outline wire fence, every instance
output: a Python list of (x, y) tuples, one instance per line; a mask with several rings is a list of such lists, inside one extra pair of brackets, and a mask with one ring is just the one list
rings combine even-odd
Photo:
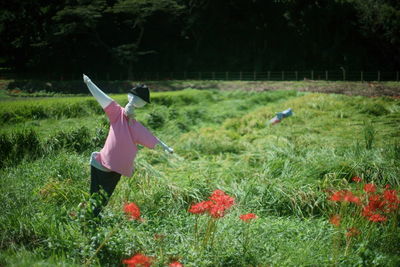
[[(236, 71), (214, 72), (210, 71), (206, 72), (202, 71), (194, 72), (180, 71), (182, 72), (135, 72), (130, 74), (126, 73), (86, 73), (93, 79), (108, 81), (120, 81), (133, 80), (148, 81), (152, 80), (156, 81), (165, 80), (201, 80), (250, 81), (290, 81), (313, 80), (340, 81), (400, 81), (400, 71), (357, 71), (335, 70), (306, 70), (298, 71), (294, 71)], [(78, 80), (82, 79), (82, 74), (56, 74), (52, 73), (44, 74), (21, 74), (0, 72), (0, 79), (18, 79), (41, 80), (54, 80), (63, 81)]]
[(394, 71), (391, 72), (387, 71), (316, 71), (312, 70), (310, 71), (275, 71), (255, 72), (257, 71), (249, 72), (217, 72), (153, 72), (133, 73), (132, 78), (136, 80), (228, 80), (259, 81), (288, 81), (311, 80), (342, 81), (399, 81), (400, 71)]

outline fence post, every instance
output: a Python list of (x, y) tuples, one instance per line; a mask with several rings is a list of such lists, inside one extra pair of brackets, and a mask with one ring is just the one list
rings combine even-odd
[(240, 71), (239, 76), (239, 80), (242, 80), (242, 71)]
[(225, 80), (228, 80), (228, 72), (226, 72), (225, 75)]
[(284, 79), (284, 71), (282, 71), (282, 82)]
[(380, 71), (378, 71), (378, 81), (380, 81)]
[(345, 69), (342, 69), (343, 73), (343, 81), (347, 80), (346, 79), (346, 73)]
[(311, 80), (314, 80), (314, 72), (315, 71), (311, 70)]
[(326, 69), (325, 74), (325, 80), (328, 81), (328, 71)]
[(363, 71), (361, 71), (361, 81), (362, 83), (364, 79), (363, 78)]
[(267, 74), (267, 80), (270, 80), (270, 71), (268, 71)]
[(256, 80), (256, 71), (254, 71), (253, 74), (253, 80)]
[(298, 71), (295, 71), (295, 78), (297, 82), (298, 80)]
[(200, 71), (198, 74), (198, 79), (201, 80), (202, 76)]
[(397, 70), (396, 75), (396, 81), (399, 81), (399, 72)]

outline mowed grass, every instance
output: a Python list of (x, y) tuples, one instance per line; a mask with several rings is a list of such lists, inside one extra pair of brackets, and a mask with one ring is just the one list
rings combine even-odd
[[(347, 248), (344, 239), (337, 242), (338, 229), (328, 222), (333, 208), (327, 198), (329, 190), (348, 188), (352, 185), (351, 178), (357, 175), (367, 181), (383, 186), (387, 184), (398, 190), (400, 169), (400, 101), (390, 98), (371, 98), (286, 91), (260, 92), (199, 90), (185, 90), (177, 92), (153, 93), (153, 104), (137, 111), (137, 118), (176, 151), (173, 155), (167, 155), (161, 150), (140, 149), (136, 162), (136, 171), (132, 178), (123, 177), (103, 215), (102, 222), (93, 226), (88, 219), (84, 208), (78, 208), (78, 204), (89, 200), (89, 154), (100, 147), (102, 142), (92, 143), (100, 129), (107, 129), (107, 119), (88, 98), (63, 98), (66, 107), (75, 103), (84, 103), (85, 116), (63, 112), (64, 106), (52, 103), (52, 99), (42, 100), (60, 116), (37, 118), (21, 111), (17, 102), (10, 108), (2, 104), (3, 111), (21, 113), (19, 121), (9, 120), (2, 129), (5, 138), (16, 141), (9, 136), (23, 128), (33, 129), (38, 136), (38, 146), (42, 147), (57, 132), (69, 133), (84, 126), (88, 128), (88, 148), (76, 150), (70, 148), (83, 140), (78, 137), (54, 150), (40, 150), (35, 158), (25, 157), (17, 164), (8, 163), (0, 171), (0, 196), (3, 209), (0, 219), (0, 264), (10, 266), (80, 266), (86, 263), (97, 266), (121, 266), (123, 260), (138, 252), (153, 257), (155, 266), (165, 266), (176, 259), (188, 266), (314, 266), (335, 265), (348, 266), (371, 265), (399, 266), (400, 262), (399, 249), (400, 231), (390, 232), (392, 239), (387, 239), (387, 227), (373, 225)], [(212, 245), (203, 247), (195, 233), (195, 225), (204, 230), (208, 216), (199, 216), (188, 213), (190, 205), (206, 199), (214, 189), (221, 189), (235, 198), (235, 204), (225, 216), (217, 221)], [(135, 202), (141, 209), (143, 221), (128, 221), (121, 210), (125, 202)], [(267, 123), (276, 113), (291, 107), (295, 114), (275, 126)], [(240, 222), (239, 215), (252, 212), (259, 217), (251, 223)], [(126, 95), (112, 95), (123, 106), (126, 102)]]

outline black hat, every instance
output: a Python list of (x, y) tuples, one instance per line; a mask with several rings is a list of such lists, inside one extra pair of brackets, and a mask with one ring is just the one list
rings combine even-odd
[(139, 84), (137, 85), (128, 92), (130, 93), (137, 96), (141, 98), (148, 103), (150, 103), (150, 95), (149, 88), (147, 87), (148, 86), (143, 84)]

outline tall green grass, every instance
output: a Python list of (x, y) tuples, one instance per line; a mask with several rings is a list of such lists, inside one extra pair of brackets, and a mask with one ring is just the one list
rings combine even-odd
[[(328, 221), (332, 208), (327, 198), (330, 191), (351, 186), (351, 178), (356, 175), (382, 186), (389, 184), (399, 190), (400, 101), (386, 98), (371, 98), (316, 94), (299, 94), (293, 91), (260, 92), (196, 90), (154, 94), (154, 104), (136, 112), (138, 119), (175, 150), (175, 155), (167, 155), (161, 150), (141, 149), (136, 160), (136, 172), (132, 178), (123, 177), (103, 214), (102, 222), (94, 225), (87, 215), (90, 153), (102, 145), (108, 124), (103, 115), (89, 114), (98, 124), (98, 129), (81, 128), (85, 118), (72, 119), (76, 124), (47, 136), (40, 125), (34, 129), (40, 147), (49, 147), (49, 140), (57, 140), (52, 149), (36, 158), (23, 157), (18, 165), (8, 160), (0, 171), (0, 201), (4, 209), (0, 220), (0, 265), (26, 266), (29, 262), (37, 266), (63, 264), (68, 266), (81, 265), (92, 257), (92, 264), (102, 266), (120, 266), (122, 260), (140, 252), (155, 258), (156, 265), (164, 266), (173, 260), (179, 260), (187, 266), (311, 266), (339, 265), (343, 266), (376, 265), (397, 266), (400, 262), (400, 256), (395, 252), (398, 248), (399, 232), (393, 232), (390, 240), (375, 227), (371, 236), (363, 235), (344, 253), (345, 243), (333, 244), (338, 232)], [(217, 187), (234, 197), (236, 204), (228, 214), (217, 222), (213, 246), (201, 250), (196, 242), (194, 224), (206, 224), (206, 217), (197, 217), (187, 212), (190, 205), (206, 199)], [(141, 207), (143, 222), (126, 220), (121, 206), (130, 200)], [(292, 107), (295, 114), (275, 126), (266, 123), (277, 112)], [(239, 214), (254, 212), (260, 217), (250, 224), (239, 221)], [(250, 238), (246, 253), (243, 252), (243, 231), (248, 232)], [(15, 128), (10, 127), (7, 138), (15, 145)], [(116, 94), (115, 98), (123, 106), (126, 96)], [(107, 242), (96, 254), (95, 250), (109, 235)], [(79, 202), (87, 202), (86, 206), (78, 208)], [(66, 122), (67, 117), (59, 119)]]

